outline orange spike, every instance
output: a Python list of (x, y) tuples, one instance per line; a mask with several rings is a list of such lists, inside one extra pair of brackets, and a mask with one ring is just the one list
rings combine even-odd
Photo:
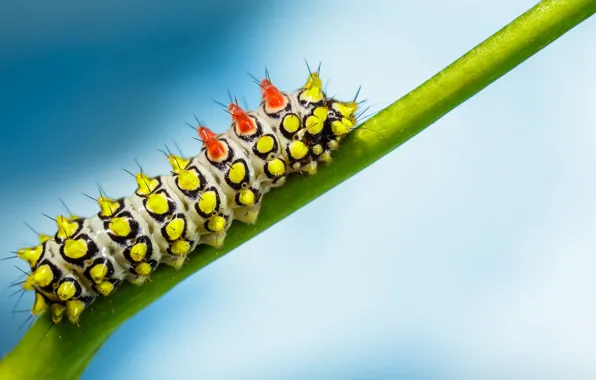
[(231, 115), (233, 120), (236, 125), (237, 130), (243, 135), (252, 133), (256, 130), (256, 126), (254, 122), (242, 108), (238, 104), (234, 103), (229, 103), (228, 110)]
[(200, 126), (197, 128), (201, 140), (206, 147), (209, 158), (213, 160), (218, 160), (226, 155), (226, 149), (223, 143), (217, 139), (215, 134), (205, 126)]
[(285, 100), (283, 96), (279, 90), (273, 85), (269, 79), (263, 79), (261, 83), (262, 92), (263, 98), (266, 102), (268, 107), (275, 108), (279, 108), (284, 106)]

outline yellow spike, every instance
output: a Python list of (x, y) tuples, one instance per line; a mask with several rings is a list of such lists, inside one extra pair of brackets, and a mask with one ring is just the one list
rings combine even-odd
[(96, 286), (97, 291), (103, 296), (107, 296), (112, 293), (113, 289), (114, 291), (114, 286), (111, 282), (107, 281), (103, 281)]
[(52, 316), (52, 320), (54, 324), (59, 324), (62, 319), (63, 315), (65, 311), (65, 306), (59, 303), (55, 303), (51, 304), (50, 309)]
[(352, 101), (348, 102), (336, 102), (332, 104), (333, 109), (339, 112), (342, 116), (347, 118), (351, 118), (357, 110), (358, 109), (358, 105), (355, 101)]
[(131, 248), (130, 253), (130, 257), (131, 257), (133, 261), (138, 262), (142, 261), (146, 256), (147, 254), (148, 247), (146, 243), (142, 242), (138, 243), (137, 243)]
[(66, 302), (66, 309), (65, 307), (66, 314), (69, 319), (72, 323), (78, 323), (79, 316), (81, 315), (85, 307), (85, 303), (83, 301), (79, 300), (71, 300)]
[(71, 237), (76, 232), (78, 227), (78, 223), (72, 221), (68, 218), (62, 215), (61, 215), (56, 218), (56, 222), (58, 229), (58, 236), (62, 238)]
[(296, 140), (289, 143), (289, 151), (291, 158), (296, 159), (294, 160), (299, 160), (306, 156), (307, 155), (309, 150), (307, 146), (302, 141)]
[(251, 206), (254, 204), (255, 200), (255, 195), (253, 191), (249, 189), (244, 189), (240, 191), (239, 195), (238, 200), (241, 205), (247, 206)]
[(45, 298), (39, 293), (37, 291), (35, 294), (35, 298), (33, 306), (31, 312), (34, 316), (37, 316), (41, 314), (46, 310), (48, 309), (48, 305)]
[(169, 239), (172, 241), (179, 239), (182, 235), (184, 231), (185, 225), (185, 220), (180, 218), (176, 218), (169, 222), (166, 227), (166, 233)]
[(153, 179), (149, 177), (143, 173), (138, 173), (135, 177), (138, 187), (137, 192), (143, 195), (147, 195), (153, 192), (157, 187), (159, 183), (157, 179), (153, 178)]
[(90, 269), (89, 274), (95, 283), (98, 284), (102, 282), (106, 276), (108, 272), (108, 268), (106, 264), (102, 263), (101, 264), (97, 264), (92, 268)]
[(117, 211), (119, 207), (119, 203), (102, 195), (101, 195), (97, 200), (99, 207), (100, 205), (101, 214), (102, 216), (107, 217), (114, 215)]
[(28, 264), (32, 267), (35, 265), (41, 256), (43, 252), (43, 245), (39, 245), (33, 248), (27, 248), (19, 249), (17, 252), (17, 256), (23, 260), (27, 261)]
[(66, 301), (74, 296), (76, 292), (76, 288), (73, 282), (71, 281), (66, 281), (61, 284), (56, 292), (58, 296), (62, 301)]
[(186, 170), (182, 170), (177, 174), (179, 174), (178, 179), (178, 183), (181, 189), (186, 190), (192, 191), (198, 189), (200, 186), (200, 180), (198, 176), (194, 173), (190, 171)]
[(49, 265), (45, 264), (40, 266), (32, 273), (27, 278), (26, 282), (31, 281), (35, 285), (39, 286), (44, 287), (48, 285), (54, 280), (53, 273)]
[(322, 82), (317, 72), (312, 72), (309, 76), (306, 83), (303, 87), (305, 91), (304, 91), (302, 95), (311, 102), (317, 103), (323, 99), (323, 87)]
[(191, 245), (188, 241), (181, 239), (172, 243), (170, 251), (175, 255), (179, 256), (181, 255), (185, 255), (189, 253)]
[(210, 218), (209, 219), (208, 224), (209, 230), (213, 231), (214, 232), (220, 232), (224, 230), (226, 224), (226, 220), (222, 216), (216, 215), (215, 215)]
[(173, 154), (169, 154), (171, 155), (167, 155), (167, 157), (174, 173), (178, 173), (186, 168), (190, 162), (190, 160), (181, 157)]
[(143, 276), (147, 276), (151, 273), (152, 269), (150, 264), (148, 263), (140, 263), (135, 267), (135, 271), (138, 275)]
[(274, 159), (268, 162), (267, 164), (267, 168), (272, 175), (277, 176), (285, 175), (286, 169), (284, 162), (278, 158), (274, 158)]
[(39, 238), (40, 243), (44, 243), (52, 238), (52, 236), (44, 234), (39, 234), (38, 238)]
[(33, 278), (30, 274), (26, 279), (24, 283), (22, 284), (22, 288), (26, 291), (31, 291), (35, 289), (35, 285), (36, 285), (33, 280)]

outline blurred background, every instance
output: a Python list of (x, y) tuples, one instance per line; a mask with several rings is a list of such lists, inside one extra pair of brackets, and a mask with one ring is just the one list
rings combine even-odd
[[(128, 321), (104, 344), (84, 374), (83, 379), (116, 378), (296, 379), (479, 378), (596, 377), (596, 306), (595, 302), (596, 192), (594, 104), (596, 100), (596, 20), (590, 19), (382, 160), (192, 277)], [(299, 87), (307, 76), (304, 57), (314, 66), (322, 60), (322, 75), (334, 95), (350, 98), (359, 85), (375, 111), (389, 105), (535, 4), (536, 0), (302, 1), (221, 1), (217, 2), (129, 0), (88, 3), (66, 0), (59, 2), (6, 2), (0, 15), (0, 118), (2, 122), (1, 157), (2, 257), (37, 240), (24, 221), (43, 232), (54, 233), (53, 222), (40, 215), (63, 213), (59, 197), (78, 215), (94, 214), (97, 207), (80, 193), (96, 194), (96, 181), (112, 196), (128, 195), (135, 185), (121, 167), (134, 170), (136, 157), (151, 174), (166, 172), (168, 165), (156, 149), (176, 141), (188, 156), (199, 150), (192, 131), (185, 124), (196, 113), (218, 132), (228, 128), (229, 118), (211, 99), (225, 101), (227, 88), (254, 108), (260, 92), (245, 72), (261, 76), (266, 65), (274, 82), (287, 91)], [(8, 352), (24, 334), (26, 313), (12, 314), (17, 298), (7, 286), (20, 276), (11, 261), (0, 262), (0, 354)], [(372, 193), (378, 204), (353, 202), (364, 192)], [(312, 222), (326, 226), (327, 233), (312, 235)], [(16, 309), (30, 308), (31, 294), (27, 294)]]

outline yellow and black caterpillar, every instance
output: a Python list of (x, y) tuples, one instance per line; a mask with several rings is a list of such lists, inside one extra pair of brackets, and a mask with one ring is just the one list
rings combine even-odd
[(203, 145), (198, 156), (186, 158), (165, 152), (172, 168), (171, 174), (151, 178), (142, 172), (136, 175), (137, 189), (129, 198), (109, 199), (101, 190), (97, 201), (101, 210), (93, 217), (59, 216), (55, 219), (58, 230), (54, 236), (40, 235), (40, 245), (18, 250), (16, 255), (30, 264), (31, 272), (20, 285), (24, 290), (36, 292), (31, 314), (39, 315), (49, 309), (54, 323), (59, 323), (65, 315), (72, 323), (77, 323), (81, 314), (99, 295), (108, 296), (125, 280), (141, 286), (161, 262), (179, 269), (198, 244), (222, 246), (227, 230), (234, 219), (248, 224), (256, 222), (263, 196), (272, 188), (282, 186), (288, 174), (295, 172), (316, 173), (318, 163), (331, 161), (331, 151), (338, 148), (340, 140), (356, 126), (357, 100), (345, 102), (326, 97), (318, 72), (310, 72), (307, 83), (294, 93), (280, 92), (268, 78), (261, 81), (262, 99), (257, 111), (246, 112), (233, 100), (226, 109), (232, 118), (231, 127), (225, 132), (217, 135), (200, 123), (196, 128)]

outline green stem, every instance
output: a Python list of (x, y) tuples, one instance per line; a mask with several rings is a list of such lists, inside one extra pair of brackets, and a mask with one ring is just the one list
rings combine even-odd
[(343, 143), (330, 166), (322, 168), (317, 176), (293, 178), (281, 189), (276, 189), (267, 195), (258, 223), (254, 226), (235, 223), (229, 232), (223, 250), (201, 246), (194, 254), (190, 262), (179, 271), (161, 267), (153, 276), (151, 282), (139, 288), (125, 284), (110, 299), (100, 299), (93, 306), (93, 310), (83, 314), (80, 328), (64, 323), (49, 329), (51, 323), (49, 318), (39, 318), (13, 351), (0, 362), (0, 379), (58, 378), (65, 379), (79, 377), (94, 354), (121, 323), (160, 297), (188, 276), (230, 251), (371, 164), (403, 143), (578, 24), (596, 12), (596, 0), (544, 0), (413, 91), (388, 107), (365, 123), (365, 129), (355, 130)]

